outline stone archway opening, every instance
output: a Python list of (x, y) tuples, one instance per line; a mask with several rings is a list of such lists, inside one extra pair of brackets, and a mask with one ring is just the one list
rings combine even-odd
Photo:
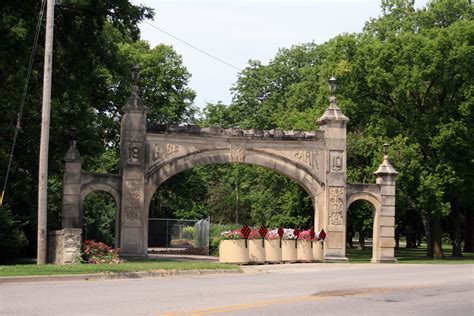
[[(148, 237), (148, 251), (156, 252), (157, 244), (174, 236), (162, 236), (167, 231), (174, 234), (171, 230), (164, 228), (187, 224), (182, 220), (196, 220), (210, 217), (212, 228), (210, 238), (211, 243), (210, 247), (211, 253), (213, 248), (213, 238), (218, 237), (221, 231), (239, 227), (244, 224), (257, 227), (262, 224), (270, 228), (275, 228), (280, 226), (307, 229), (314, 225), (314, 206), (311, 197), (301, 185), (284, 175), (260, 166), (240, 163), (222, 163), (195, 167), (180, 172), (165, 180), (154, 192), (149, 204)], [(166, 240), (171, 245), (172, 241)]]
[(251, 165), (235, 163), (209, 165), (193, 168), (179, 173), (167, 180), (157, 188), (151, 200), (149, 210), (149, 217), (174, 217), (196, 219), (209, 216), (217, 223), (234, 224), (263, 224), (275, 226), (282, 225), (298, 227), (308, 227), (314, 224), (314, 206), (310, 195), (297, 183), (288, 177), (262, 167)]
[(347, 228), (346, 232), (347, 250), (347, 256), (349, 260), (363, 260), (370, 261), (372, 255), (374, 238), (373, 237), (376, 207), (367, 200), (360, 199), (355, 201), (348, 206), (347, 213)]
[(89, 240), (87, 239), (103, 242), (111, 246), (116, 244), (116, 235), (118, 222), (117, 219), (117, 212), (118, 206), (114, 197), (108, 192), (97, 190), (99, 191), (93, 191), (87, 194), (82, 201), (83, 225), (83, 240)]

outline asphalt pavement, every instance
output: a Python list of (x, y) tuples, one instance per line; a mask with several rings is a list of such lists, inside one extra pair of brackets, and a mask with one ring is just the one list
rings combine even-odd
[(236, 315), (282, 315), (286, 314), (309, 315), (325, 314), (332, 315), (472, 315), (474, 311), (474, 265), (353, 264), (282, 264), (274, 265), (244, 266), (243, 273), (227, 274), (186, 275), (162, 277), (150, 277), (130, 279), (60, 281), (27, 282), (12, 284), (0, 284), (0, 315)]

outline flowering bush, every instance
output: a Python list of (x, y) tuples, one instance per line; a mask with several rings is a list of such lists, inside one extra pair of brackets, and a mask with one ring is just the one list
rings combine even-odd
[(262, 238), (260, 234), (258, 229), (251, 229), (250, 233), (248, 237), (249, 240), (256, 239), (260, 239)]
[(316, 234), (315, 239), (318, 241), (324, 242), (327, 236), (327, 234), (324, 230), (324, 228), (323, 230), (322, 228), (320, 232)]
[(308, 230), (305, 230), (301, 231), (298, 237), (298, 240), (306, 240), (310, 241), (314, 240), (315, 236), (314, 231)]
[(265, 239), (270, 240), (275, 240), (280, 239), (279, 235), (278, 234), (278, 229), (272, 229), (274, 230), (269, 230), (266, 235), (265, 238)]
[(118, 257), (118, 249), (114, 249), (105, 244), (101, 242), (97, 242), (93, 240), (87, 240), (83, 243), (82, 250), (82, 256), (83, 260), (87, 263), (93, 264), (108, 263), (112, 264), (116, 263), (120, 263), (120, 259)]
[(294, 240), (296, 239), (296, 235), (294, 233), (295, 230), (290, 228), (284, 228), (284, 233), (282, 239), (285, 240)]
[(225, 231), (221, 233), (221, 237), (222, 239), (231, 240), (242, 239), (244, 238), (239, 228), (235, 230), (233, 230)]

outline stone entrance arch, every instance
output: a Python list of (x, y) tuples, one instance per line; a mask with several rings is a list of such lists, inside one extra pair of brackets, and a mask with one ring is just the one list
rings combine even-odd
[(325, 112), (317, 121), (319, 128), (312, 132), (273, 130), (261, 130), (223, 129), (218, 127), (202, 128), (192, 125), (147, 125), (148, 108), (142, 103), (136, 81), (133, 86), (131, 95), (123, 109), (121, 125), (121, 169), (119, 175), (85, 173), (81, 169), (81, 159), (73, 141), (65, 159), (66, 164), (63, 191), (63, 228), (81, 228), (81, 199), (91, 190), (103, 190), (112, 194), (119, 203), (118, 245), (121, 249), (122, 256), (143, 257), (147, 255), (149, 205), (153, 194), (164, 181), (181, 172), (199, 166), (223, 163), (238, 163), (262, 166), (289, 177), (305, 189), (311, 197), (314, 205), (314, 226), (316, 230), (324, 229), (329, 235), (324, 247), (325, 260), (346, 260), (346, 218), (347, 206), (358, 198), (370, 199), (380, 209), (377, 224), (379, 235), (374, 262), (393, 261), (394, 231), (395, 171), (385, 155), (384, 161), (377, 171), (377, 185), (346, 185), (346, 125), (349, 120), (338, 107), (334, 93)]

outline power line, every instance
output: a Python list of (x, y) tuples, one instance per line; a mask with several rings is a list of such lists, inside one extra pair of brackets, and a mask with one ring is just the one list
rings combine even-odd
[(3, 189), (0, 196), (0, 206), (2, 205), (3, 199), (6, 189), (10, 171), (12, 161), (17, 140), (18, 134), (21, 128), (21, 121), (24, 108), (26, 100), (29, 83), (32, 71), (33, 63), (38, 41), (39, 35), (41, 29), (41, 25), (43, 18), (45, 6), (45, 0), (43, 0), (40, 9), (38, 16), (38, 20), (33, 44), (30, 55), (28, 68), (24, 86), (23, 91), (20, 107), (17, 118), (16, 126), (12, 145), (6, 174)]
[(207, 52), (193, 45), (186, 41), (181, 39), (174, 35), (146, 21), (144, 21), (144, 23), (152, 27), (169, 36), (177, 40), (194, 49), (205, 55), (214, 59), (238, 71), (241, 71), (241, 69)]

